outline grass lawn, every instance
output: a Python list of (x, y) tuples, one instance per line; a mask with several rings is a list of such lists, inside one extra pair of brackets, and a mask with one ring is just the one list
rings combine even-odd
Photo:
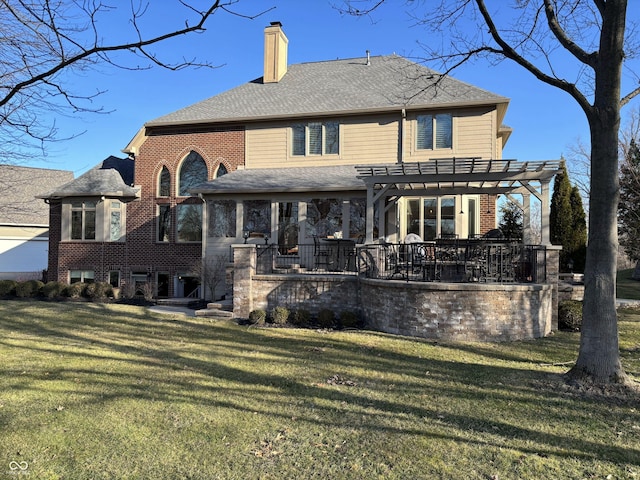
[(617, 272), (616, 294), (617, 298), (631, 299), (640, 300), (640, 281), (634, 280), (630, 277), (633, 273), (634, 269), (621, 270)]
[[(155, 315), (140, 307), (104, 304), (1, 301), (0, 310), (0, 478), (61, 479), (525, 479), (640, 478), (640, 400), (615, 393), (577, 392), (565, 387), (560, 378), (577, 354), (579, 334), (559, 333), (537, 341), (494, 344), (444, 344), (363, 331), (326, 331), (238, 326), (231, 321)], [(620, 317), (622, 360), (627, 372), (640, 379), (640, 312), (629, 311)]]

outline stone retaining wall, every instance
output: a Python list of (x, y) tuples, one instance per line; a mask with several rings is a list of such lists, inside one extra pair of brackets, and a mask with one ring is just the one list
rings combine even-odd
[(441, 283), (437, 282), (409, 282), (402, 280), (387, 280), (369, 279), (355, 275), (319, 274), (283, 274), (255, 275), (256, 258), (255, 249), (247, 244), (234, 249), (234, 282), (233, 286), (234, 318), (248, 318), (251, 311), (257, 309), (271, 310), (277, 306), (284, 306), (290, 309), (307, 309), (314, 315), (324, 308), (330, 309), (337, 315), (344, 311), (359, 312), (369, 328), (389, 333), (450, 341), (508, 341), (538, 338), (549, 334), (554, 327), (554, 312), (557, 308), (557, 288), (550, 284)]

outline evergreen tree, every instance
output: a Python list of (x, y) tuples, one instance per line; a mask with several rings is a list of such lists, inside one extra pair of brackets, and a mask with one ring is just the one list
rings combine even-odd
[(572, 221), (572, 228), (569, 240), (569, 255), (570, 259), (573, 263), (573, 271), (579, 272), (583, 273), (586, 261), (587, 232), (586, 221), (586, 215), (583, 206), (582, 199), (579, 188), (574, 185), (571, 191), (570, 198)]
[(523, 213), (520, 207), (516, 204), (514, 202), (508, 201), (500, 207), (501, 219), (500, 217), (499, 227), (505, 237), (513, 239), (521, 239), (523, 235)]
[(560, 172), (556, 175), (553, 190), (550, 208), (550, 239), (552, 244), (561, 245), (563, 248), (560, 254), (560, 271), (567, 272), (570, 270), (568, 263), (570, 258), (572, 229), (573, 229), (573, 220), (571, 200), (571, 193), (572, 189), (564, 161), (563, 160)]
[(627, 254), (633, 261), (640, 262), (640, 148), (634, 139), (632, 139), (629, 148), (628, 153), (621, 167), (620, 187), (619, 222), (620, 240), (620, 244), (624, 247)]

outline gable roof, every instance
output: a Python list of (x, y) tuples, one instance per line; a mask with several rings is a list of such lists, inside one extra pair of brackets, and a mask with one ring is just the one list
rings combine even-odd
[(289, 66), (287, 72), (278, 83), (264, 83), (260, 78), (149, 122), (144, 126), (149, 127), (169, 125), (250, 121), (282, 118), (391, 111), (397, 111), (402, 108), (408, 109), (478, 105), (508, 104), (509, 99), (441, 74), (397, 55), (372, 57), (369, 63), (363, 58), (297, 64)]
[(134, 198), (138, 196), (138, 190), (132, 186), (134, 175), (134, 160), (110, 156), (76, 179), (39, 196), (46, 199), (85, 196), (104, 196), (114, 198)]
[(37, 198), (38, 194), (42, 192), (43, 188), (50, 188), (68, 182), (73, 179), (73, 172), (69, 171), (18, 166), (12, 165), (0, 165), (0, 188), (3, 192), (0, 196), (0, 224), (21, 225), (36, 225), (47, 226), (49, 222), (49, 207), (42, 200)]

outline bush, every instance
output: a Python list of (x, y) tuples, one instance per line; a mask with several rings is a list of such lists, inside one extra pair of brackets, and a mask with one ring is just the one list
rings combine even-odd
[(582, 320), (582, 301), (568, 300), (560, 303), (558, 307), (558, 328), (561, 330), (580, 331)]
[(271, 318), (273, 323), (277, 325), (285, 325), (287, 322), (290, 314), (289, 310), (285, 307), (278, 306), (274, 308), (271, 314)]
[(267, 315), (266, 316), (266, 311), (262, 309), (258, 309), (251, 311), (249, 315), (249, 319), (251, 323), (259, 325), (263, 325), (265, 324)]
[(16, 281), (12, 280), (0, 280), (0, 297), (6, 296), (15, 295), (15, 290), (17, 283)]
[(288, 321), (292, 324), (298, 326), (306, 326), (310, 324), (311, 319), (311, 315), (309, 311), (304, 309), (297, 309), (290, 313)]
[(84, 295), (90, 299), (95, 300), (104, 300), (108, 298), (113, 296), (113, 291), (112, 287), (109, 283), (103, 282), (94, 282), (96, 283), (87, 284), (85, 288)]
[(15, 289), (15, 293), (17, 297), (22, 298), (26, 298), (36, 296), (40, 293), (40, 291), (44, 284), (40, 281), (36, 280), (30, 280), (26, 281), (17, 283)]
[(357, 313), (350, 311), (342, 311), (340, 315), (340, 324), (342, 328), (355, 328), (359, 327), (361, 323), (359, 315)]
[(42, 293), (46, 299), (54, 299), (62, 296), (66, 287), (65, 283), (54, 281), (50, 281), (45, 284), (42, 288)]
[(77, 282), (66, 286), (64, 291), (64, 295), (70, 298), (76, 299), (82, 297), (85, 288), (85, 284), (81, 282)]
[(318, 315), (318, 324), (323, 328), (333, 328), (335, 324), (335, 316), (332, 310), (326, 309), (321, 309)]

